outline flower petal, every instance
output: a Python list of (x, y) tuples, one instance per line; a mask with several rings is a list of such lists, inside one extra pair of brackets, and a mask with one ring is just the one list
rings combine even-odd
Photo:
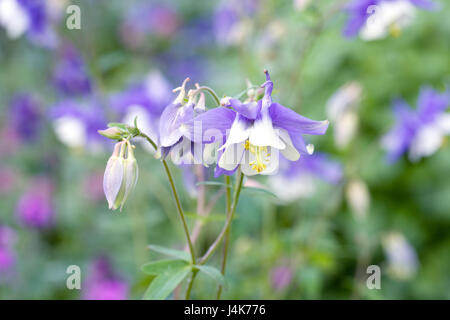
[(279, 133), (274, 130), (271, 117), (269, 116), (269, 112), (266, 108), (266, 110), (262, 110), (260, 117), (254, 121), (253, 125), (250, 130), (249, 139), (250, 143), (255, 146), (271, 146), (278, 149), (284, 149), (285, 145), (279, 137)]
[(291, 161), (295, 161), (299, 159), (300, 158), (300, 154), (294, 146), (292, 142), (288, 132), (284, 129), (280, 129), (279, 134), (280, 132), (280, 137), (286, 145), (286, 147), (285, 148), (281, 150), (282, 155), (287, 159)]
[(226, 147), (225, 150), (219, 159), (218, 166), (223, 169), (230, 171), (233, 170), (241, 163), (245, 148), (243, 143), (236, 143)]
[(235, 119), (231, 127), (229, 134), (225, 143), (219, 150), (222, 150), (233, 144), (240, 143), (248, 139), (250, 132), (251, 128), (251, 122), (244, 117), (236, 113)]
[(226, 135), (226, 131), (230, 129), (236, 117), (236, 112), (226, 108), (219, 107), (214, 109), (209, 110), (199, 115), (185, 124), (187, 132), (186, 135), (192, 141), (199, 143), (212, 143), (217, 137), (213, 136), (220, 133), (224, 138)]
[(315, 121), (302, 116), (296, 113), (296, 112), (277, 103), (273, 103), (269, 110), (270, 112), (270, 116), (275, 127), (276, 126), (285, 129), (291, 133), (307, 134), (316, 135), (323, 135), (327, 130), (329, 124), (328, 120), (322, 121)]
[(230, 106), (239, 113), (248, 119), (253, 120), (255, 120), (259, 114), (259, 113), (261, 109), (262, 102), (260, 99), (258, 102), (242, 103), (240, 100), (232, 98), (230, 99), (229, 100), (229, 106)]

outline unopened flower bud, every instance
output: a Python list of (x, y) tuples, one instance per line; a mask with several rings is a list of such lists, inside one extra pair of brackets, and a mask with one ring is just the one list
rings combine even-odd
[(119, 129), (115, 127), (113, 127), (103, 130), (98, 130), (98, 133), (110, 139), (117, 140), (121, 138), (122, 134), (122, 133)]
[[(136, 184), (138, 176), (138, 168), (131, 144), (127, 141), (125, 142), (120, 142), (116, 144), (113, 153), (108, 161), (104, 176), (103, 187), (108, 203), (110, 209), (114, 210), (118, 208), (122, 211), (123, 206), (131, 192), (134, 188)], [(124, 159), (125, 151), (127, 149), (127, 157)]]

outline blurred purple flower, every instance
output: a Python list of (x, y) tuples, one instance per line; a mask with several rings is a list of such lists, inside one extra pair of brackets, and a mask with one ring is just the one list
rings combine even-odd
[(119, 28), (119, 35), (122, 42), (127, 46), (131, 48), (139, 48), (145, 41), (147, 36), (152, 35), (163, 38), (167, 38), (173, 36), (177, 31), (180, 24), (180, 19), (178, 14), (175, 10), (164, 4), (151, 4), (146, 3), (135, 6), (129, 6), (130, 10), (126, 14), (124, 19)]
[(70, 147), (77, 148), (87, 147), (94, 151), (103, 145), (104, 141), (97, 131), (105, 128), (107, 123), (102, 105), (95, 99), (90, 99), (81, 101), (71, 100), (63, 100), (52, 107), (49, 112), (49, 116), (53, 121), (54, 128), (57, 136), (63, 143)]
[(422, 9), (428, 10), (432, 10), (436, 8), (436, 6), (434, 2), (430, 0), (353, 0), (345, 7), (348, 17), (346, 24), (343, 30), (344, 36), (348, 37), (352, 37), (356, 36), (365, 25), (367, 20), (372, 14), (376, 14), (376, 10), (371, 10), (371, 6), (378, 6), (384, 3), (407, 2)]
[(0, 25), (5, 28), (9, 37), (15, 39), (26, 33), (31, 42), (44, 47), (53, 48), (57, 45), (58, 38), (51, 25), (51, 20), (48, 14), (49, 9), (45, 0), (0, 0)]
[(53, 195), (53, 186), (50, 180), (45, 177), (39, 177), (32, 181), (30, 188), (19, 198), (16, 210), (18, 219), (27, 227), (36, 228), (45, 228), (49, 227), (53, 224), (54, 220)]
[(99, 258), (92, 263), (91, 267), (91, 271), (83, 286), (83, 299), (88, 300), (124, 300), (128, 298), (129, 290), (128, 284), (113, 274), (111, 264), (106, 258)]
[(421, 88), (417, 102), (417, 110), (413, 110), (406, 102), (400, 99), (395, 100), (393, 105), (396, 122), (395, 126), (381, 139), (382, 146), (387, 152), (387, 158), (390, 163), (395, 162), (408, 150), (410, 161), (416, 161), (423, 157), (431, 155), (438, 150), (441, 145), (444, 136), (450, 134), (450, 114), (444, 112), (450, 104), (450, 92), (440, 93), (428, 87)]
[(216, 41), (221, 45), (225, 46), (238, 44), (244, 39), (249, 30), (249, 26), (245, 22), (245, 18), (253, 16), (259, 5), (259, 0), (246, 0), (240, 1), (232, 0), (230, 1), (222, 1), (216, 9), (213, 16), (213, 25)]
[(271, 279), (271, 287), (278, 291), (281, 291), (288, 287), (292, 280), (293, 276), (293, 272), (292, 268), (285, 266), (278, 266), (280, 267), (276, 267), (271, 271), (270, 275)]
[(335, 160), (333, 160), (327, 155), (323, 153), (316, 153), (312, 155), (302, 155), (299, 160), (293, 162), (282, 159), (280, 161), (280, 169), (278, 174), (270, 177), (269, 184), (271, 189), (281, 200), (288, 201), (292, 201), (302, 197), (309, 197), (315, 192), (317, 180), (321, 180), (334, 185), (340, 183), (343, 178), (343, 168), (342, 164)]
[(24, 93), (15, 96), (12, 100), (10, 104), (10, 111), (9, 109), (10, 117), (10, 124), (22, 141), (32, 141), (36, 140), (39, 130), (42, 125), (42, 116), (40, 104), (30, 94)]
[(59, 58), (53, 70), (53, 76), (52, 74), (53, 81), (57, 89), (62, 93), (68, 95), (79, 95), (91, 93), (92, 85), (87, 72), (85, 64), (82, 57), (73, 45), (69, 44), (65, 44), (61, 50)]

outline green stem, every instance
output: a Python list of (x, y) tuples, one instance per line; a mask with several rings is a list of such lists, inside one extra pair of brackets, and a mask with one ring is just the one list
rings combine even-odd
[[(195, 266), (196, 262), (194, 248), (190, 236), (188, 227), (185, 218), (184, 212), (182, 208), (180, 200), (173, 180), (172, 175), (166, 161), (162, 160), (163, 165), (171, 187), (173, 195), (180, 218), (181, 219), (186, 238), (188, 244), (191, 257), (191, 261)], [(140, 132), (139, 136), (144, 137), (153, 147), (156, 152), (157, 148), (155, 143), (144, 133)]]
[(239, 168), (236, 179), (237, 181), (236, 186), (234, 192), (233, 202), (231, 206), (230, 214), (227, 217), (226, 223), (218, 236), (214, 242), (209, 248), (203, 257), (200, 259), (199, 264), (202, 265), (206, 263), (207, 261), (217, 249), (221, 242), (224, 238), (229, 229), (235, 213), (240, 194), (242, 188), (243, 176)]
[(201, 86), (196, 89), (196, 90), (201, 91), (207, 91), (213, 98), (217, 104), (218, 105), (220, 105), (220, 99), (213, 89), (209, 87), (205, 86)]
[(185, 297), (185, 300), (189, 300), (190, 299), (190, 295), (193, 287), (194, 281), (198, 272), (198, 269), (196, 269), (192, 271), (192, 274), (188, 284), (188, 286)]
[[(228, 252), (230, 233), (231, 226), (230, 226), (227, 231), (225, 235), (223, 251), (221, 266), (221, 271), (222, 275), (225, 275), (226, 264)], [(226, 189), (227, 190), (226, 195), (226, 210), (227, 216), (231, 214), (231, 190), (230, 186), (231, 184), (230, 177), (226, 175), (225, 177)], [(220, 300), (221, 294), (223, 289), (222, 285), (218, 285), (217, 296), (217, 300)]]

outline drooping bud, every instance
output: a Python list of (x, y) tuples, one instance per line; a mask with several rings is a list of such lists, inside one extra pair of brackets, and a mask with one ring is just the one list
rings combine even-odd
[[(110, 209), (114, 210), (118, 208), (122, 211), (123, 206), (136, 184), (138, 176), (138, 168), (136, 158), (134, 157), (133, 148), (129, 141), (124, 141), (116, 144), (114, 151), (108, 162), (105, 172), (103, 186), (104, 186), (104, 190)], [(127, 151), (127, 158), (123, 157)]]
[(98, 130), (98, 133), (105, 137), (113, 140), (117, 140), (121, 139), (122, 135), (122, 133), (118, 128), (114, 127), (110, 127), (110, 128), (103, 130)]
[(133, 152), (133, 147), (127, 140), (128, 152), (127, 157), (124, 162), (124, 178), (123, 185), (124, 191), (123, 198), (120, 202), (120, 210), (122, 210), (123, 206), (127, 199), (130, 194), (136, 185), (138, 177), (138, 168), (136, 159)]
[(114, 150), (112, 154), (107, 163), (104, 175), (103, 183), (103, 187), (106, 198), (108, 202), (109, 208), (114, 210), (117, 209), (116, 201), (119, 197), (124, 176), (124, 142), (120, 142), (115, 145)]

